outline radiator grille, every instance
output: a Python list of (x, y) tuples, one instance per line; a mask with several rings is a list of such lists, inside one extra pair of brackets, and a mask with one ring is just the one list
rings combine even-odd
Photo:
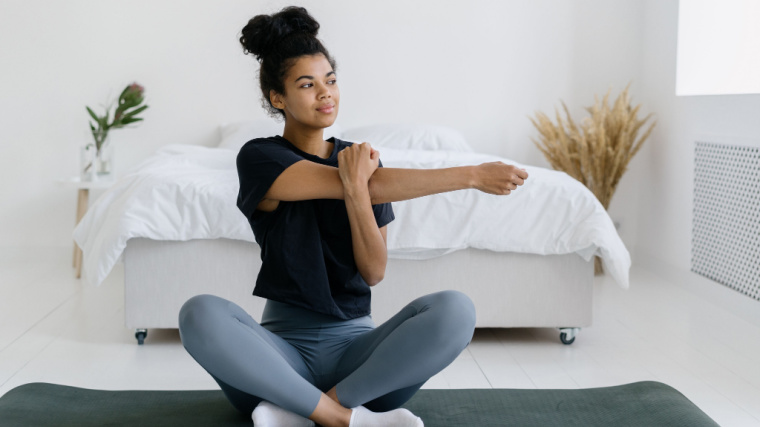
[(695, 153), (694, 197), (692, 244), (692, 271), (760, 301), (760, 147), (752, 147), (702, 142), (696, 142)]

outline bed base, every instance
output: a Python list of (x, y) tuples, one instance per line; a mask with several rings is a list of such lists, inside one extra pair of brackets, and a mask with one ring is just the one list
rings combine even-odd
[[(545, 255), (493, 251), (469, 248), (426, 260), (412, 260), (389, 258), (384, 280), (372, 289), (372, 317), (376, 325), (380, 325), (413, 299), (426, 294), (446, 289), (458, 290), (467, 294), (475, 304), (477, 316), (476, 327), (546, 327), (561, 328), (560, 340), (566, 344), (572, 343), (580, 328), (591, 326), (594, 269), (593, 260), (587, 262), (577, 254)], [(128, 240), (123, 256), (125, 280), (125, 326), (136, 330), (137, 343), (142, 344), (149, 328), (178, 328), (178, 314), (182, 304), (192, 296), (205, 293), (216, 295), (234, 302), (247, 311), (256, 321), (260, 321), (265, 299), (251, 295), (261, 262), (259, 246), (255, 243), (224, 238), (181, 241), (162, 241), (145, 238), (133, 238)]]

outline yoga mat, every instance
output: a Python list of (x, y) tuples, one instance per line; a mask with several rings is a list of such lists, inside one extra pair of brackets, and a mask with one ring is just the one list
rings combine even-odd
[[(426, 427), (447, 426), (453, 427), (508, 426), (606, 426), (686, 426), (693, 427), (718, 425), (677, 390), (665, 384), (652, 381), (645, 381), (617, 386), (583, 389), (421, 389), (403, 406), (422, 418)], [(0, 397), (0, 425), (4, 427), (27, 426), (152, 426), (158, 427), (185, 426), (252, 426), (251, 416), (239, 413), (226, 399), (221, 390), (158, 391), (152, 390), (123, 390), (117, 391), (97, 390), (40, 382), (18, 386)]]

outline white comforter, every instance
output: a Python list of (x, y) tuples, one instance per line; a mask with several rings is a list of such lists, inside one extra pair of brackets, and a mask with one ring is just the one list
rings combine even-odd
[[(373, 146), (379, 150), (384, 167), (413, 168), (439, 168), (478, 164), (497, 160), (524, 168), (530, 173), (526, 183), (507, 196), (497, 196), (470, 189), (438, 194), (392, 203), (396, 218), (388, 227), (388, 253), (390, 258), (421, 259), (434, 257), (469, 247), (482, 249), (540, 254), (562, 254), (575, 252), (588, 261), (596, 254), (602, 258), (605, 269), (621, 287), (627, 288), (630, 256), (605, 209), (586, 187), (563, 172), (518, 163), (509, 159), (481, 153), (444, 151), (402, 150)], [(235, 161), (237, 151), (193, 145), (174, 144), (165, 146), (128, 172), (94, 202), (73, 232), (73, 238), (83, 250), (83, 273), (89, 284), (100, 285), (120, 258), (129, 238), (142, 237), (158, 240), (178, 240), (227, 238), (255, 242), (251, 227), (235, 204), (239, 187)]]

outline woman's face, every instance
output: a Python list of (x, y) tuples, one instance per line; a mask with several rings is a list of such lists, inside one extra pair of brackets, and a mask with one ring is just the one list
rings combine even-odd
[(336, 121), (339, 105), (340, 94), (335, 73), (329, 62), (322, 53), (314, 55), (300, 56), (290, 68), (284, 78), (285, 94), (270, 93), (270, 98), (275, 107), (284, 110), (287, 122), (295, 121), (305, 126), (315, 128), (325, 128), (330, 126)]

